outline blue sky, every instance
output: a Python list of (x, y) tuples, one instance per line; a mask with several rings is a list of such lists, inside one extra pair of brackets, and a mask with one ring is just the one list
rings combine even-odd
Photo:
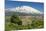
[(10, 1), (6, 0), (5, 4), (5, 8), (14, 8), (20, 6), (29, 6), (39, 10), (40, 11), (42, 11), (43, 13), (44, 9), (44, 4), (43, 3), (33, 2), (27, 2), (15, 1)]

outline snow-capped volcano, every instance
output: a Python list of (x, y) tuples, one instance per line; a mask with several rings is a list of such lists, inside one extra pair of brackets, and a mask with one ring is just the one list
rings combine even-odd
[(44, 14), (40, 11), (36, 9), (29, 6), (23, 6), (14, 8), (4, 9), (6, 10), (5, 13), (7, 15), (12, 15), (14, 13), (15, 14), (16, 13), (18, 15), (40, 15)]
[(20, 7), (12, 8), (9, 10), (13, 11), (22, 13), (26, 13), (37, 14), (41, 14), (43, 13), (38, 10), (29, 6), (22, 6)]

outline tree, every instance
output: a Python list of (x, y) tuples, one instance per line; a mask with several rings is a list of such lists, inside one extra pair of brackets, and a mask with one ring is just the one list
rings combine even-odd
[(16, 23), (14, 24), (22, 25), (22, 21), (21, 20), (18, 16), (19, 15), (12, 15), (11, 18), (11, 23)]

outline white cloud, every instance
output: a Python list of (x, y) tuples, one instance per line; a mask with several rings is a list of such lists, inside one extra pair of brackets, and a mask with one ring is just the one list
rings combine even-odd
[(17, 12), (29, 13), (36, 14), (41, 14), (43, 13), (38, 10), (29, 6), (20, 6), (22, 7), (18, 7), (9, 9), (9, 10)]

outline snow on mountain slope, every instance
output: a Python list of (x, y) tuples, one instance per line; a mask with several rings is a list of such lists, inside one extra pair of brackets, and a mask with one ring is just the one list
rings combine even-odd
[(6, 10), (17, 12), (21, 13), (32, 14), (42, 14), (42, 12), (36, 9), (29, 6), (21, 6), (19, 7), (7, 9)]

